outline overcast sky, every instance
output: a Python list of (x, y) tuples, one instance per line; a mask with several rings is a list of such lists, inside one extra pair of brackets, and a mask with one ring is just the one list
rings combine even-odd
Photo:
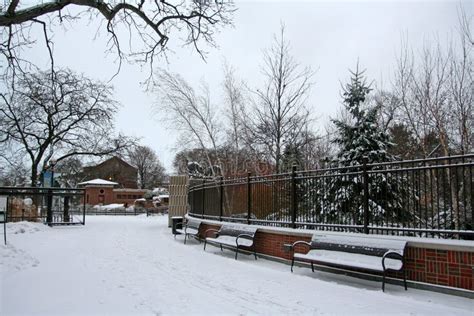
[[(348, 68), (354, 68), (358, 59), (361, 66), (367, 69), (368, 78), (389, 87), (396, 55), (399, 50), (402, 37), (407, 37), (410, 45), (416, 50), (437, 35), (443, 42), (452, 33), (456, 31), (458, 6), (462, 3), (469, 16), (473, 16), (473, 3), (468, 1), (345, 1), (341, 2), (329, 1), (264, 1), (258, 2), (238, 1), (233, 26), (223, 29), (216, 37), (217, 48), (205, 48), (209, 53), (205, 62), (191, 49), (178, 46), (170, 39), (174, 52), (168, 55), (168, 60), (159, 60), (155, 65), (180, 74), (196, 87), (202, 78), (210, 84), (213, 101), (218, 104), (221, 97), (222, 66), (224, 59), (237, 69), (237, 76), (249, 82), (249, 86), (258, 87), (261, 79), (260, 68), (263, 50), (271, 45), (274, 32), (278, 32), (281, 22), (285, 23), (287, 38), (291, 44), (291, 53), (301, 65), (310, 66), (316, 71), (315, 82), (308, 104), (314, 116), (319, 118), (315, 127), (321, 127), (340, 109), (340, 82), (348, 79)], [(176, 146), (176, 132), (164, 123), (153, 109), (157, 97), (146, 93), (140, 83), (146, 79), (146, 70), (133, 65), (124, 65), (121, 72), (112, 82), (115, 88), (116, 98), (122, 105), (116, 119), (117, 129), (125, 134), (143, 138), (141, 143), (153, 148), (170, 173)], [(99, 38), (94, 40), (97, 26), (93, 21), (89, 26), (81, 22), (56, 34), (54, 51), (57, 65), (66, 66), (96, 79), (110, 80), (117, 68), (114, 57), (104, 55), (106, 34), (103, 29)], [(32, 55), (39, 61), (46, 57), (45, 50), (34, 49)]]

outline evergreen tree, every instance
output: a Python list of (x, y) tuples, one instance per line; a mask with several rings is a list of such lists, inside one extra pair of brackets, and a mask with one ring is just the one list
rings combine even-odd
[[(344, 86), (342, 95), (345, 108), (349, 115), (349, 120), (333, 120), (338, 134), (334, 140), (340, 149), (335, 158), (330, 161), (334, 168), (326, 171), (321, 177), (315, 178), (302, 204), (311, 205), (311, 209), (302, 205), (303, 209), (308, 210), (316, 222), (359, 225), (363, 224), (364, 212), (364, 187), (362, 171), (364, 164), (370, 164), (394, 161), (394, 157), (387, 151), (391, 146), (387, 132), (381, 129), (377, 121), (379, 106), (368, 106), (365, 102), (371, 90), (364, 77), (364, 72), (357, 69), (352, 75), (350, 82)], [(369, 222), (376, 225), (388, 222), (400, 222), (407, 216), (402, 207), (403, 185), (404, 181), (398, 177), (388, 173), (368, 173), (369, 197)], [(368, 166), (369, 170), (373, 171), (376, 167)]]
[(388, 134), (378, 127), (377, 117), (380, 106), (375, 106), (371, 107), (365, 106), (365, 101), (371, 90), (364, 77), (363, 72), (357, 69), (355, 73), (351, 72), (352, 76), (351, 81), (343, 89), (343, 100), (345, 107), (351, 118), (348, 123), (341, 120), (333, 120), (337, 130), (338, 134), (334, 141), (340, 148), (335, 161), (341, 166), (360, 165), (366, 163), (388, 162), (394, 160), (392, 156), (387, 151), (391, 145)]

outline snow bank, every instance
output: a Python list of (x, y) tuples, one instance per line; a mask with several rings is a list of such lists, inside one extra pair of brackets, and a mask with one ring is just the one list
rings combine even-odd
[(22, 222), (7, 223), (7, 235), (14, 234), (22, 234), (26, 233), (31, 234), (38, 232), (43, 231), (47, 229), (47, 226), (40, 222), (34, 222), (20, 221)]
[[(50, 227), (34, 223), (25, 227), (24, 223), (8, 224), (8, 246), (0, 246), (0, 315), (207, 315), (307, 315), (316, 314), (379, 315), (383, 313), (423, 315), (472, 315), (472, 300), (413, 289), (404, 290), (401, 286), (387, 285), (386, 292), (382, 293), (380, 282), (365, 281), (344, 276), (319, 272), (313, 273), (307, 268), (296, 268), (292, 275), (287, 265), (243, 255), (236, 262), (233, 252), (211, 246), (203, 252), (202, 244), (191, 240), (184, 246), (181, 235), (174, 239), (167, 225), (167, 216), (146, 217), (88, 216), (85, 226), (65, 227)], [(16, 234), (10, 233), (22, 228), (26, 232)]]

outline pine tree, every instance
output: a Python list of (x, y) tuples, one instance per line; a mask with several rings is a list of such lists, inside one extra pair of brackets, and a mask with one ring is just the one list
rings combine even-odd
[[(363, 224), (364, 212), (364, 186), (361, 172), (363, 164), (370, 164), (394, 161), (395, 157), (388, 153), (388, 149), (392, 146), (387, 132), (381, 129), (377, 121), (379, 106), (368, 106), (365, 102), (371, 90), (364, 77), (364, 72), (357, 69), (352, 75), (349, 83), (344, 86), (342, 94), (344, 105), (349, 115), (349, 120), (333, 120), (337, 130), (337, 135), (334, 142), (340, 147), (336, 157), (330, 160), (333, 169), (328, 170), (320, 177), (313, 179), (308, 192), (303, 200), (303, 207), (316, 222), (359, 225)], [(369, 221), (373, 224), (380, 224), (388, 222), (402, 222), (408, 215), (402, 209), (403, 180), (387, 173), (369, 173)]]
[(352, 76), (351, 81), (343, 89), (343, 101), (346, 109), (351, 117), (350, 122), (345, 122), (341, 120), (333, 120), (339, 134), (334, 141), (340, 148), (335, 161), (341, 166), (360, 165), (364, 163), (372, 163), (393, 161), (394, 157), (390, 155), (387, 151), (391, 145), (388, 134), (379, 127), (377, 121), (379, 106), (369, 107), (365, 106), (365, 101), (371, 90), (364, 77), (364, 72), (357, 69), (355, 73), (351, 72)]

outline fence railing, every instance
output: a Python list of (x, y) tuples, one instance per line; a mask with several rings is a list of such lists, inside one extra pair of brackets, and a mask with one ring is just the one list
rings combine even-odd
[(41, 221), (50, 225), (60, 225), (85, 224), (85, 208), (83, 203), (84, 197), (84, 189), (68, 188), (49, 188), (27, 187), (0, 187), (0, 205), (5, 208), (7, 221), (21, 221), (25, 220), (32, 221)]
[(189, 193), (190, 215), (210, 219), (272, 226), (367, 233), (429, 237), (474, 239), (474, 226), (473, 211), (474, 199), (473, 184), (474, 154), (455, 156), (374, 164), (357, 165), (348, 167), (327, 167), (319, 170), (299, 171), (293, 168), (292, 172), (266, 176), (253, 176), (249, 174), (246, 178), (191, 179)]

